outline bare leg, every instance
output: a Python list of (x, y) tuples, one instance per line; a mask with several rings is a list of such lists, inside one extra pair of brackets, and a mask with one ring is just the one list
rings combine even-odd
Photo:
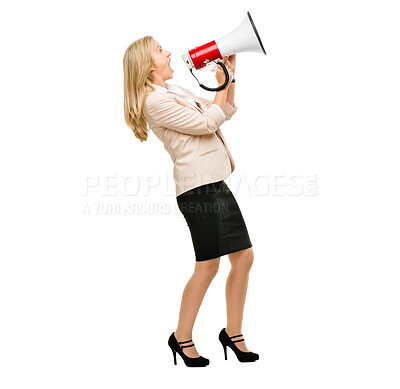
[[(249, 278), (249, 273), (254, 259), (254, 255), (252, 247), (234, 253), (228, 254), (231, 265), (231, 269), (226, 282), (226, 294), (227, 322), (226, 331), (229, 336), (237, 335), (242, 333), (242, 326), (243, 314), (247, 290)], [(244, 341), (235, 343), (235, 344), (241, 351), (249, 351)], [(232, 340), (238, 340), (243, 339), (243, 337), (239, 337)]]
[[(197, 261), (195, 264), (195, 269), (193, 274), (186, 285), (183, 294), (180, 310), (178, 326), (175, 332), (175, 336), (178, 342), (192, 339), (192, 331), (196, 317), (205, 294), (211, 282), (215, 276), (218, 270), (220, 261), (220, 257), (214, 259), (203, 261)], [(194, 345), (193, 347), (184, 348), (183, 351), (188, 357), (198, 357), (199, 355)]]

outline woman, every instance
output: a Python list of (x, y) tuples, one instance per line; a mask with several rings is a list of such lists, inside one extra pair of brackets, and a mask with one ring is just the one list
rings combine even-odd
[[(225, 120), (229, 120), (237, 109), (233, 99), (235, 91), (233, 77), (235, 70), (235, 54), (223, 59), (229, 71), (229, 83), (224, 90), (217, 92), (213, 102), (197, 96), (183, 88), (165, 82), (173, 78), (173, 70), (170, 66), (170, 53), (149, 35), (133, 42), (127, 49), (124, 56), (124, 110), (126, 122), (140, 141), (147, 140), (149, 130), (147, 124), (161, 141), (173, 160), (177, 203), (190, 230), (196, 257), (194, 272), (183, 292), (177, 329), (169, 338), (168, 343), (172, 350), (175, 364), (177, 352), (188, 366), (207, 366), (210, 360), (199, 355), (192, 340), (192, 329), (203, 298), (218, 269), (221, 256), (227, 254), (231, 263), (231, 269), (226, 283), (227, 325), (221, 330), (219, 337), (227, 360), (227, 347), (231, 347), (240, 362), (253, 362), (259, 358), (258, 354), (252, 353), (247, 349), (242, 333), (242, 320), (250, 270), (254, 257), (252, 246), (246, 226), (236, 200), (224, 181), (234, 169), (234, 161), (219, 127)], [(219, 65), (215, 76), (220, 86), (226, 81), (224, 73)]]

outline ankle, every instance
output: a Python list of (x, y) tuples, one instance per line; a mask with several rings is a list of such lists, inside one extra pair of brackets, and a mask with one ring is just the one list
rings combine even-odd
[(179, 330), (177, 330), (174, 332), (175, 338), (179, 341), (183, 341), (192, 339), (192, 333), (188, 332), (179, 332)]
[(234, 328), (226, 327), (225, 329), (226, 333), (230, 336), (234, 336), (237, 335), (242, 334), (242, 330), (239, 328)]

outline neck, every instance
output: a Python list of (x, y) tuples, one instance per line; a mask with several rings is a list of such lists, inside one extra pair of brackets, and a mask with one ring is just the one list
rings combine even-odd
[(166, 88), (166, 86), (165, 81), (157, 80), (153, 83), (155, 84), (163, 87)]

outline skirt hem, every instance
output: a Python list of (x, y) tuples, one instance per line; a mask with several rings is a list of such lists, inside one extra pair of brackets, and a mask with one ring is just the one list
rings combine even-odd
[(213, 259), (229, 254), (239, 251), (249, 248), (253, 247), (252, 244), (253, 243), (250, 243), (243, 246), (240, 246), (240, 248), (232, 248), (228, 250), (223, 250), (218, 254), (214, 256), (200, 259), (196, 258), (196, 262), (200, 262), (209, 260)]

